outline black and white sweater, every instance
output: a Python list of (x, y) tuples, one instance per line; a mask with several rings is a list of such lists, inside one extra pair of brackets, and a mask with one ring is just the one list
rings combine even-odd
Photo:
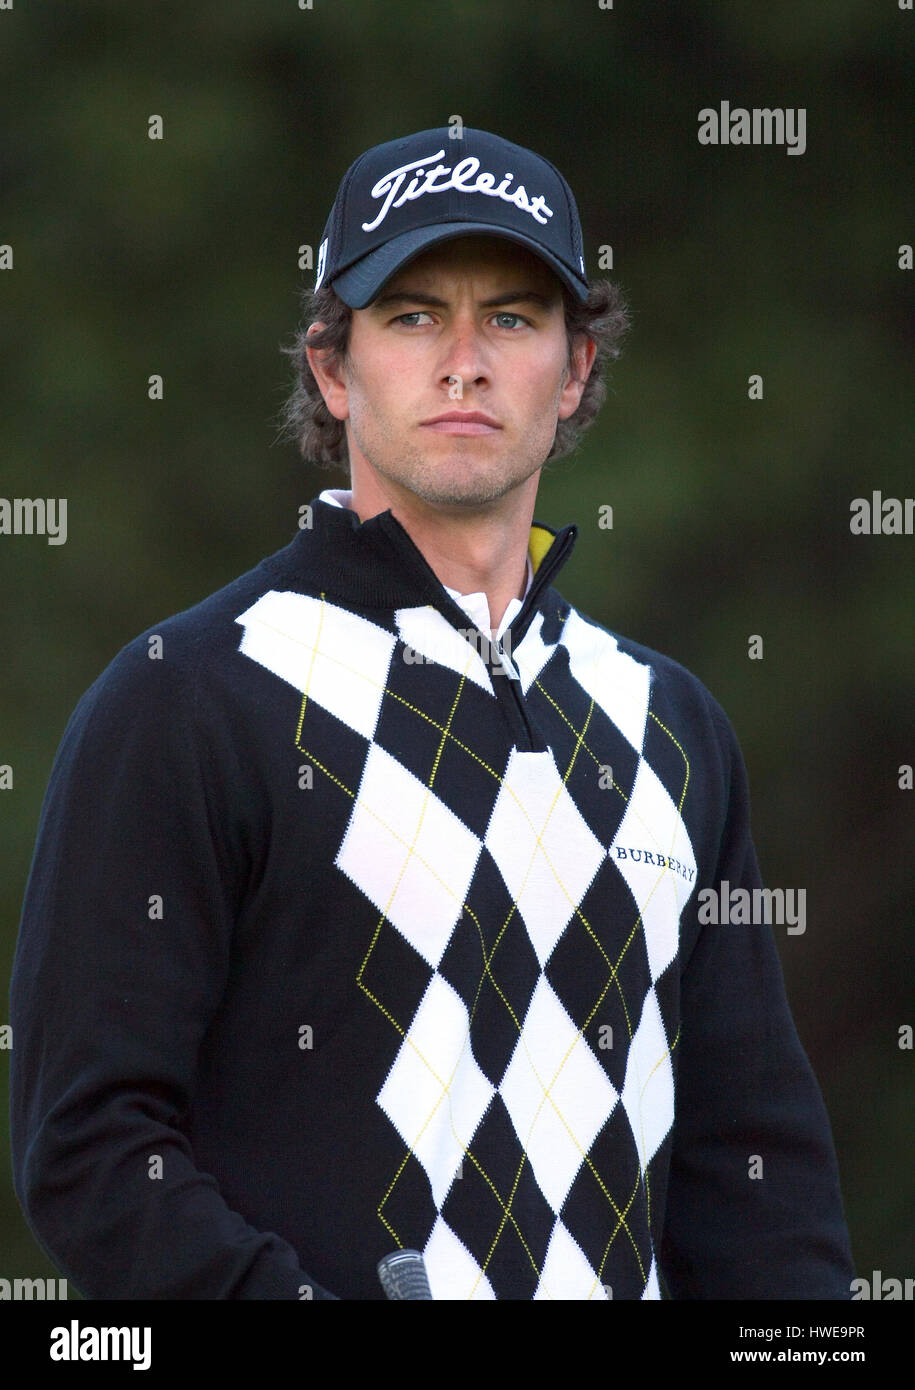
[(501, 641), (489, 647), (390, 510), (366, 520), (323, 494), (290, 544), (223, 589), (131, 641), (79, 701), (61, 740), (43, 807), (14, 962), (11, 1120), (15, 1188), (37, 1240), (87, 1298), (223, 1299), (382, 1298), (375, 1263), (400, 1246), (422, 1250), (436, 1299), (849, 1298), (853, 1271), (827, 1114), (789, 1011), (771, 926), (701, 925), (698, 890), (759, 886), (743, 762), (730, 723), (701, 683), (681, 666), (584, 618), (552, 585), (574, 546), (577, 528), (531, 527), (532, 582)]

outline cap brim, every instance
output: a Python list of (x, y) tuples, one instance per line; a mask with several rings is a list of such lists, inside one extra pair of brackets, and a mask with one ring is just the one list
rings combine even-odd
[(395, 273), (422, 251), (440, 242), (470, 235), (487, 235), (511, 241), (524, 246), (545, 262), (581, 302), (587, 299), (589, 287), (581, 277), (573, 275), (559, 259), (535, 240), (520, 233), (487, 223), (451, 222), (417, 228), (397, 236), (337, 275), (330, 283), (341, 300), (353, 309), (363, 309), (373, 301), (384, 285)]

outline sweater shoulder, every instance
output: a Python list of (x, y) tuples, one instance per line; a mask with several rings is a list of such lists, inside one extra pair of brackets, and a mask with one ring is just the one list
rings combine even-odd
[(692, 725), (697, 720), (712, 721), (718, 737), (730, 742), (734, 735), (731, 723), (723, 707), (701, 679), (680, 662), (601, 623), (566, 601), (563, 606), (568, 610), (565, 617), (564, 637), (575, 641), (575, 628), (581, 624), (590, 641), (605, 649), (607, 655), (646, 669), (652, 705), (657, 713), (657, 707), (661, 705)]
[(87, 715), (89, 711), (119, 705), (136, 698), (153, 702), (157, 699), (186, 701), (189, 710), (196, 704), (200, 681), (217, 672), (226, 660), (231, 661), (238, 649), (240, 633), (237, 618), (271, 587), (287, 586), (294, 581), (289, 561), (290, 544), (258, 562), (254, 567), (188, 607), (155, 621), (122, 646), (81, 696), (73, 715)]

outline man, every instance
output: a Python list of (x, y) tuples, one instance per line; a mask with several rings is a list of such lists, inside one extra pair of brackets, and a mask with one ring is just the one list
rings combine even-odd
[(377, 1261), (399, 1248), (422, 1251), (436, 1299), (848, 1298), (853, 1274), (828, 1117), (790, 1016), (770, 927), (703, 924), (697, 905), (703, 888), (759, 888), (742, 758), (725, 714), (684, 668), (587, 620), (553, 586), (577, 535), (532, 521), (539, 474), (602, 389), (592, 371), (614, 353), (626, 316), (619, 296), (586, 280), (578, 212), (566, 181), (547, 160), (485, 132), (465, 129), (460, 143), (433, 129), (368, 150), (345, 174), (322, 241), (313, 303), (322, 313), (293, 349), (302, 375), (288, 412), (311, 459), (350, 461), (351, 488), (323, 490), (291, 543), (226, 588), (129, 643), (80, 701), (61, 742), (42, 816), (14, 966), (12, 1127), (15, 1186), (36, 1236), (76, 1287), (91, 1297), (380, 1299)]

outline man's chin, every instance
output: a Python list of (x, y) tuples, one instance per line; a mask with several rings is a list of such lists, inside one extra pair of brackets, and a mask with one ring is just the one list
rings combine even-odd
[(529, 473), (519, 476), (508, 476), (504, 468), (468, 466), (468, 459), (464, 458), (436, 461), (434, 468), (422, 470), (422, 476), (404, 484), (430, 504), (460, 508), (478, 507), (504, 497), (527, 480)]
[[(410, 494), (430, 506), (453, 510), (455, 514), (485, 507), (497, 501), (523, 485), (542, 468), (542, 464), (532, 464), (519, 473), (516, 460), (485, 458), (479, 450), (476, 457), (471, 450), (460, 448), (444, 452), (435, 448), (420, 454), (414, 451), (392, 464), (385, 462), (370, 464), (378, 475), (403, 493)], [(459, 443), (484, 442), (467, 437)]]

